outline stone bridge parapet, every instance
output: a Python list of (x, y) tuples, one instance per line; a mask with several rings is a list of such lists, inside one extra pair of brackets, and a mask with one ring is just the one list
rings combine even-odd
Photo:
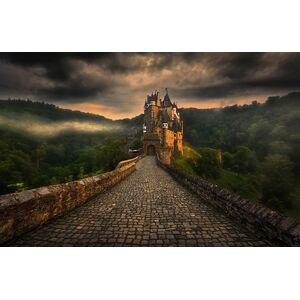
[(12, 239), (38, 226), (43, 224), (49, 220), (60, 216), (80, 205), (84, 203), (94, 196), (110, 188), (127, 176), (136, 170), (136, 162), (142, 157), (140, 156), (125, 161), (121, 161), (113, 171), (87, 178), (62, 184), (42, 187), (24, 191), (22, 192), (3, 195), (0, 196), (0, 244)]
[(284, 216), (258, 203), (247, 200), (220, 187), (194, 176), (182, 172), (169, 165), (165, 164), (157, 158), (158, 165), (168, 172), (172, 177), (180, 183), (196, 193), (204, 200), (239, 222), (244, 224), (249, 230), (260, 233), (272, 241), (276, 241), (279, 245), (300, 246), (300, 222), (292, 218)]

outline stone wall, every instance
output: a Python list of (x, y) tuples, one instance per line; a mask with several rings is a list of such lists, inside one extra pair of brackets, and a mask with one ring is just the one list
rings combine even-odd
[(12, 239), (46, 222), (51, 219), (62, 215), (74, 208), (84, 203), (94, 196), (110, 188), (136, 170), (136, 162), (142, 157), (136, 157), (132, 159), (120, 162), (115, 170), (102, 174), (80, 180), (57, 185), (47, 186), (12, 194), (8, 194), (0, 196), (0, 244)]
[(300, 246), (300, 222), (292, 218), (284, 216), (260, 204), (244, 199), (217, 186), (201, 179), (184, 173), (171, 166), (163, 164), (161, 160), (157, 160), (159, 166), (166, 170), (173, 178), (199, 195), (201, 198), (239, 222), (244, 224), (248, 229), (264, 236), (270, 240), (275, 241), (279, 245), (296, 246)]

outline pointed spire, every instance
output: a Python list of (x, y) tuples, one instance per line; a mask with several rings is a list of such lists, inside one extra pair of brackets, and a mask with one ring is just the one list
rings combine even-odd
[(166, 95), (164, 96), (163, 105), (166, 106), (171, 106), (172, 104), (172, 103), (169, 97), (168, 93), (168, 89), (166, 87)]

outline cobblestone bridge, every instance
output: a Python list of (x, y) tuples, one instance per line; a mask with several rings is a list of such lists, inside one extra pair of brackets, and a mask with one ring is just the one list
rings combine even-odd
[(269, 245), (267, 241), (261, 239), (201, 200), (199, 197), (180, 185), (167, 173), (157, 165), (154, 157), (148, 156), (137, 163), (137, 170), (132, 174), (114, 187), (98, 196), (81, 206), (73, 210), (64, 216), (54, 220), (22, 236), (9, 245), (13, 246), (264, 246)]

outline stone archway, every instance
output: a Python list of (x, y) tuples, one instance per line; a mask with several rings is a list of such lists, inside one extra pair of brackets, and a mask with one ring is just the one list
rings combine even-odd
[(147, 146), (147, 155), (155, 155), (156, 153), (155, 146), (151, 144)]

